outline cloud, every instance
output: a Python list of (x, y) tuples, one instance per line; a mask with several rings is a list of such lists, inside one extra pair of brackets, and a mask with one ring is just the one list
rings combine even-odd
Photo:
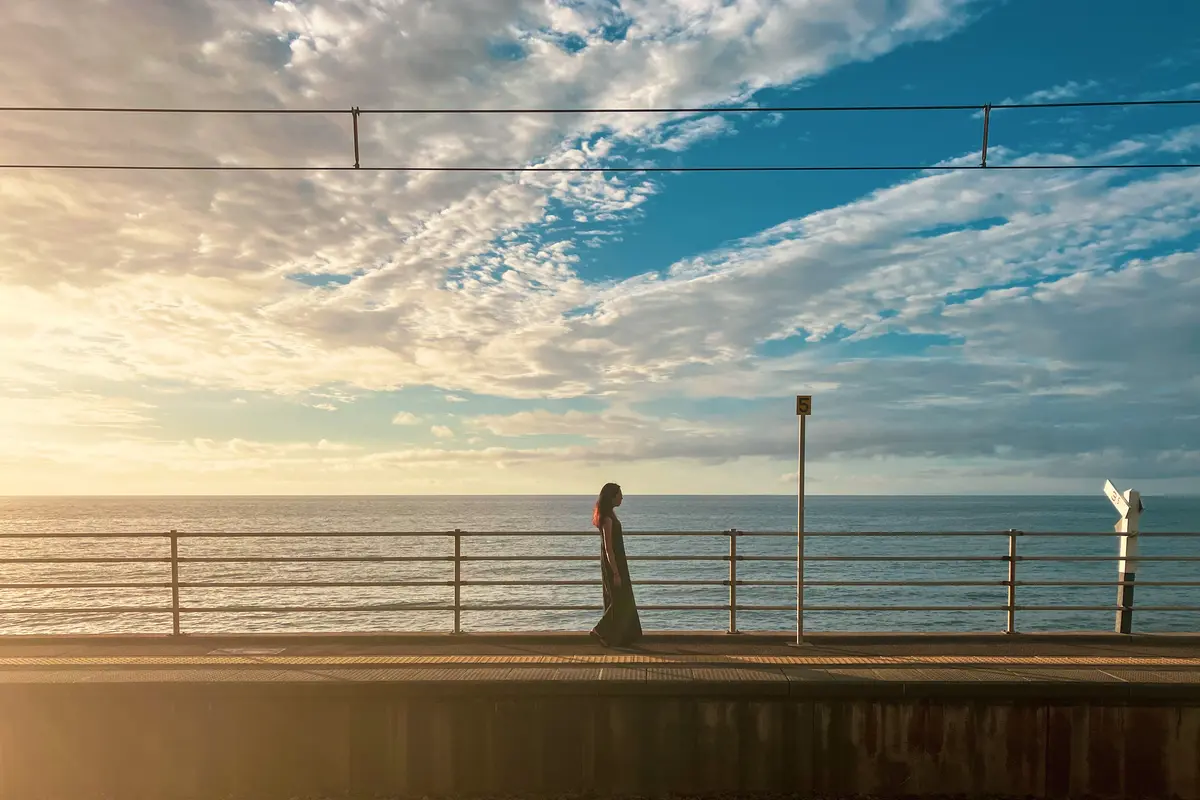
[(34, 391), (4, 396), (0, 394), (0, 429), (10, 438), (45, 435), (47, 431), (65, 431), (77, 429), (88, 429), (112, 432), (143, 429), (154, 424), (153, 405), (139, 401), (84, 392), (49, 395)]
[(410, 426), (420, 423), (420, 417), (410, 412), (402, 411), (395, 414), (392, 419), (392, 425)]
[[(0, 377), (7, 424), (1, 457), (14, 465), (141, 465), (151, 477), (164, 462), (212, 473), (348, 474), (432, 464), (480, 469), (539, 465), (592, 478), (581, 465), (618, 463), (627, 471), (673, 458), (710, 466), (740, 459), (753, 479), (774, 485), (795, 444), (787, 398), (804, 390), (818, 396), (809, 452), (852, 477), (854, 464), (878, 464), (871, 475), (960, 473), (1052, 476), (1123, 470), (1165, 479), (1196, 475), (1196, 306), (1194, 221), (1200, 213), (1200, 177), (1193, 173), (981, 172), (917, 175), (669, 264), (646, 258), (632, 277), (588, 279), (586, 251), (620, 236), (670, 185), (638, 175), (330, 172), (0, 173)], [(745, 102), (763, 87), (793, 87), (845, 64), (953, 33), (976, 6), (967, 2), (643, 0), (549, 4), (532, 0), (430, 4), (204, 2), (80, 7), (15, 0), (0, 7), (0, 76), (13, 104), (420, 107), (433, 97), (444, 107), (641, 107)], [(674, 155), (739, 128), (731, 115), (566, 114), (548, 115), (363, 115), (360, 141), (365, 164), (585, 166)], [(5, 161), (252, 165), (349, 163), (349, 115), (6, 116)], [(164, 417), (189, 413), (129, 399), (158, 390), (245, 392), (345, 412), (313, 423), (312, 444), (230, 438), (193, 421), (193, 435), (163, 434)], [(359, 430), (360, 443), (338, 438), (360, 403), (403, 387), (435, 387), (448, 403), (472, 399), (469, 447), (390, 450)], [(997, 148), (993, 157), (1012, 164), (1076, 163), (1090, 157), (1180, 156), (1198, 147), (1193, 127), (1115, 139), (1091, 153)], [(1097, 84), (1078, 80), (1028, 94), (1028, 103), (1085, 97)], [(582, 396), (609, 405), (600, 411), (513, 410)], [(512, 58), (487, 60), (497, 32), (512, 34)], [(398, 412), (393, 424), (419, 424), (415, 414)]]
[(435, 425), (430, 428), (430, 432), (436, 437), (440, 439), (446, 439), (453, 438), (455, 435), (454, 431), (449, 427), (440, 425)]
[(1100, 83), (1094, 80), (1080, 81), (1071, 80), (1064, 83), (1047, 88), (1034, 91), (1018, 99), (1007, 98), (1000, 104), (1034, 104), (1064, 102), (1073, 100), (1081, 96), (1100, 88)]
[[(58, 370), (105, 380), (179, 380), (208, 388), (293, 393), (338, 383), (372, 391), (423, 384), (528, 396), (587, 392), (588, 385), (544, 376), (531, 354), (562, 336), (562, 314), (592, 299), (592, 289), (574, 274), (573, 241), (507, 241), (542, 224), (555, 202), (589, 216), (632, 213), (655, 189), (646, 179), (539, 175), (318, 173), (165, 174), (8, 172), (0, 176), (0, 233), (7, 241), (1, 303), (25, 312), (3, 321), (4, 333), (35, 344), (0, 361), (4, 372)], [(538, 2), (444, 3), (431, 15), (414, 6), (322, 2), (262, 5), (213, 0), (178, 8), (79, 9), (72, 15), (26, 0), (0, 10), (0, 46), (14, 56), (0, 70), (14, 103), (173, 105), (181, 95), (195, 106), (313, 107), (349, 98), (365, 108), (416, 107), (435, 96), (445, 106), (632, 106), (724, 102), (768, 85), (785, 85), (914, 41), (943, 36), (965, 21), (967, 0), (912, 0), (895, 4), (822, 0), (801, 8), (782, 3), (626, 3), (619, 12), (592, 7), (568, 10)], [(92, 116), (74, 122), (32, 114), (14, 117), (6, 133), (6, 159), (106, 163), (347, 164), (349, 116)], [(549, 116), (365, 116), (361, 124), (364, 161), (439, 166), (487, 163), (597, 163), (618, 141), (682, 146), (711, 131), (713, 117), (682, 121), (657, 115), (564, 114)], [(524, 37), (521, 59), (480, 64), (495, 30)], [(553, 26), (587, 40), (577, 53), (562, 49)], [(346, 281), (316, 287), (288, 278), (297, 275), (342, 276)], [(612, 23), (626, 27), (621, 41), (608, 39)]]
[(687, 120), (677, 125), (665, 127), (656, 134), (650, 147), (678, 153), (687, 150), (700, 141), (720, 136), (734, 134), (736, 131), (732, 123), (724, 117), (714, 115)]

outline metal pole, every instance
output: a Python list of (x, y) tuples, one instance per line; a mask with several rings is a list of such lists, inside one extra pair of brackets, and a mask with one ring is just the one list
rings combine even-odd
[(738, 634), (737, 621), (737, 540), (738, 532), (736, 528), (732, 528), (728, 531), (729, 541), (729, 623), (728, 634)]
[(462, 538), (460, 529), (455, 529), (454, 534), (454, 634), (462, 634), (461, 619), (461, 546)]
[(1008, 532), (1009, 540), (1007, 591), (1007, 615), (1006, 634), (1015, 634), (1017, 630), (1016, 625), (1016, 591), (1018, 552), (1017, 547), (1017, 538), (1019, 532), (1011, 528)]
[(360, 111), (359, 107), (353, 107), (351, 110), (353, 129), (354, 159), (354, 169), (360, 168), (359, 124), (359, 119)]
[(803, 645), (804, 625), (805, 539), (804, 533), (805, 491), (805, 466), (806, 418), (811, 412), (811, 396), (797, 396), (796, 412), (799, 419), (797, 484), (797, 553), (796, 598), (796, 635), (795, 646)]
[(173, 627), (173, 636), (181, 636), (181, 627), (179, 589), (178, 533), (173, 528), (170, 532), (171, 564), (172, 609)]
[(983, 110), (983, 132), (982, 155), (981, 168), (987, 168), (987, 161), (989, 142), (990, 115), (992, 108), (991, 104), (986, 104)]

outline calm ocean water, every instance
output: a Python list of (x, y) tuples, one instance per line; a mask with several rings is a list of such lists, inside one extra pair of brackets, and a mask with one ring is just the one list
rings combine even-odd
[[(449, 537), (390, 539), (327, 537), (322, 531), (589, 531), (591, 497), (302, 497), (0, 498), (0, 532), (204, 531), (313, 532), (314, 537), (180, 541), (181, 557), (404, 555), (451, 555)], [(1008, 539), (999, 537), (810, 537), (806, 555), (878, 556), (878, 561), (808, 563), (807, 578), (813, 581), (992, 581), (981, 587), (812, 587), (805, 598), (811, 605), (1004, 605), (1007, 567), (1001, 560), (928, 563), (888, 561), (890, 555), (1004, 556)], [(1117, 515), (1099, 491), (1092, 497), (813, 497), (807, 500), (806, 527), (809, 531), (1111, 531)], [(184, 606), (392, 606), (371, 612), (185, 614), (185, 632), (350, 631), (448, 630), (453, 625), (450, 612), (403, 611), (403, 605), (452, 603), (450, 587), (302, 588), (184, 588), (181, 599)], [(0, 590), (0, 633), (169, 631), (170, 616), (160, 612), (31, 614), (22, 608), (167, 607), (169, 588), (4, 589)], [(786, 531), (795, 529), (794, 497), (629, 497), (620, 512), (626, 531)], [(447, 581), (453, 577), (450, 563), (183, 564), (182, 582)], [(1004, 628), (1004, 613), (996, 612), (809, 612), (805, 627), (815, 631), (998, 631)], [(1157, 533), (1200, 531), (1200, 497), (1148, 497), (1142, 520), (1142, 556), (1200, 557), (1200, 538), (1155, 537)], [(110, 565), (0, 564), (0, 583), (169, 581), (169, 567), (162, 564)], [(166, 540), (0, 539), (0, 557), (164, 557), (170, 552)], [(599, 586), (464, 586), (463, 603), (474, 605), (599, 605)], [(595, 562), (465, 562), (464, 580), (597, 580)], [(464, 613), (463, 626), (468, 631), (587, 629), (596, 612), (474, 611)], [(598, 555), (597, 535), (574, 538), (484, 537), (465, 539), (464, 555)], [(1019, 581), (1115, 581), (1116, 561), (1104, 562), (1021, 562)], [(629, 555), (728, 555), (728, 538), (712, 537), (629, 537)], [(1116, 587), (1020, 587), (1018, 603), (1033, 606), (1115, 605)], [(1113, 611), (1022, 611), (1017, 620), (1021, 630), (1112, 630)], [(633, 580), (725, 580), (727, 562), (694, 560), (685, 562), (633, 561)], [(1118, 537), (1040, 538), (1030, 535), (1020, 539), (1021, 555), (1114, 556)], [(643, 605), (717, 605), (728, 602), (728, 588), (642, 585), (636, 591)], [(725, 629), (726, 611), (643, 611), (647, 629)], [(1199, 631), (1200, 612), (1145, 612), (1134, 615), (1137, 631)], [(1140, 581), (1200, 581), (1200, 561), (1151, 561), (1139, 566)], [(1200, 605), (1200, 587), (1139, 587), (1138, 606)], [(742, 611), (738, 622), (742, 630), (788, 630), (794, 627), (793, 611)], [(743, 580), (795, 580), (794, 562), (740, 562), (737, 576)], [(786, 605), (794, 603), (794, 588), (783, 586), (739, 587), (739, 604)], [(794, 538), (739, 538), (739, 555), (795, 556)]]

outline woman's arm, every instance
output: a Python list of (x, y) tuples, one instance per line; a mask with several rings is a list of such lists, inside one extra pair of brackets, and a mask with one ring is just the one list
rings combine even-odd
[(619, 569), (617, 567), (615, 560), (612, 536), (613, 525), (611, 517), (606, 517), (601, 522), (600, 526), (602, 537), (604, 553), (612, 572), (614, 585), (619, 586), (621, 581)]

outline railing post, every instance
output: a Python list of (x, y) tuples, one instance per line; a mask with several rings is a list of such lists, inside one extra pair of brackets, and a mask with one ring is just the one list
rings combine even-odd
[(729, 623), (728, 634), (738, 634), (737, 619), (737, 542), (738, 532), (737, 528), (731, 528), (727, 533), (729, 537), (729, 573), (728, 577), (729, 587)]
[(1017, 633), (1016, 620), (1016, 603), (1017, 569), (1018, 558), (1017, 539), (1021, 532), (1011, 528), (1008, 532), (1008, 555), (1006, 559), (1008, 563), (1007, 592), (1007, 611), (1006, 634), (1013, 634)]
[(454, 529), (454, 536), (454, 630), (454, 634), (462, 634), (461, 617), (461, 548), (462, 538), (460, 529)]
[(1115, 632), (1122, 634), (1131, 634), (1134, 605), (1134, 587), (1137, 568), (1138, 539), (1140, 518), (1143, 508), (1139, 492), (1132, 489), (1120, 494), (1111, 482), (1107, 482), (1104, 490), (1121, 517), (1114, 529), (1120, 536), (1120, 547), (1118, 577), (1118, 606), (1115, 623)]
[(171, 529), (170, 534), (171, 568), (172, 610), (172, 632), (174, 636), (181, 636), (181, 623), (179, 589), (178, 533), (176, 529)]

